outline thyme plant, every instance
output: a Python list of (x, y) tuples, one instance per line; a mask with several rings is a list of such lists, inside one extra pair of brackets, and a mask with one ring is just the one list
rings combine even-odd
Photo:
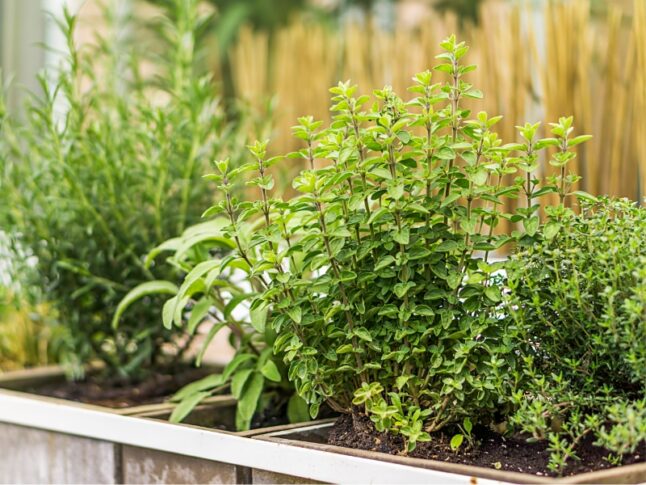
[[(194, 64), (198, 53), (195, 38), (206, 19), (198, 11), (198, 0), (174, 0), (169, 18), (162, 16), (142, 42), (132, 37), (133, 32), (141, 33), (137, 19), (119, 17), (109, 10), (106, 16), (111, 36), (80, 48), (73, 42), (77, 18), (67, 12), (60, 23), (69, 51), (55, 77), (40, 76), (42, 91), (33, 96), (27, 107), (24, 122), (5, 116), (0, 144), (3, 152), (0, 185), (1, 227), (17, 239), (20, 246), (38, 258), (39, 285), (57, 310), (61, 327), (67, 328), (71, 341), (63, 358), (76, 366), (96, 357), (106, 364), (106, 374), (125, 379), (139, 378), (155, 364), (170, 366), (183, 355), (184, 333), (181, 329), (166, 329), (157, 324), (156, 301), (145, 302), (126, 315), (117, 331), (112, 328), (111, 319), (119, 301), (136, 284), (158, 278), (171, 278), (175, 271), (172, 267), (146, 268), (142, 257), (151, 247), (181, 232), (200, 218), (199, 207), (210, 204), (212, 191), (208, 184), (198, 183), (208, 161), (227, 152), (234, 157), (238, 135), (226, 121), (210, 76), (195, 75)], [(151, 42), (157, 49), (147, 49)]]
[[(260, 292), (251, 305), (252, 311), (269, 311), (268, 324), (277, 332), (274, 350), (283, 354), (298, 393), (309, 403), (311, 416), (316, 416), (323, 401), (338, 412), (367, 412), (379, 430), (402, 434), (410, 450), (439, 430), (460, 424), (464, 428), (497, 420), (507, 411), (508, 397), (521, 373), (514, 343), (501, 326), (504, 263), (490, 260), (491, 253), (506, 246), (534, 244), (539, 233), (539, 198), (550, 193), (569, 194), (576, 177), (566, 170), (574, 154), (571, 148), (588, 137), (572, 137), (572, 118), (563, 118), (551, 127), (555, 137), (538, 138), (538, 124), (519, 127), (524, 143), (503, 144), (493, 128), (500, 119), (480, 112), (473, 118), (464, 101), (481, 99), (482, 93), (465, 80), (475, 66), (460, 63), (469, 48), (451, 37), (441, 43), (440, 64), (434, 68), (449, 81), (434, 83), (432, 70), (414, 76), (413, 99), (406, 103), (389, 87), (375, 91), (372, 105), (369, 96), (356, 96), (356, 87), (347, 82), (331, 88), (334, 119), (328, 128), (309, 117), (300, 118), (293, 134), (304, 142), (304, 148), (287, 157), (304, 159), (307, 166), (292, 183), (300, 195), (286, 202), (274, 196), (271, 170), (281, 157), (267, 157), (265, 141), (251, 146), (253, 161), (236, 168), (226, 160), (216, 162), (212, 177), (225, 197), (207, 212), (225, 214), (231, 223), (224, 229), (236, 245), (230, 260), (246, 272)], [(537, 178), (537, 159), (547, 147), (555, 147), (552, 162), (562, 170), (544, 184)], [(236, 187), (245, 182), (258, 190), (256, 201), (240, 201), (235, 196)], [(246, 222), (258, 218), (261, 224), (250, 237), (242, 231)], [(508, 199), (524, 198), (527, 205), (510, 212)], [(513, 231), (503, 231), (502, 220), (512, 222)]]
[(514, 255), (508, 268), (509, 280), (508, 309), (525, 363), (526, 384), (513, 396), (519, 408), (510, 422), (535, 438), (549, 440), (552, 459), (550, 467), (559, 472), (577, 455), (577, 446), (586, 435), (594, 436), (596, 443), (610, 450), (609, 460), (620, 463), (622, 455), (646, 446), (646, 208), (627, 200), (601, 198), (597, 201), (583, 201), (581, 215), (562, 207), (549, 210), (549, 220), (542, 231), (542, 240)]

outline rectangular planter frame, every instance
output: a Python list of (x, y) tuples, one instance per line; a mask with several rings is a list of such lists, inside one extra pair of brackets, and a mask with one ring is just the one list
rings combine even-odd
[[(11, 424), (0, 413), (0, 445), (4, 444), (9, 451), (0, 458), (0, 468), (5, 472), (0, 477), (0, 482), (29, 482), (66, 483), (71, 482), (94, 483), (251, 483), (251, 469), (244, 466), (196, 458), (171, 452), (119, 443), (48, 430), (37, 427)], [(64, 379), (65, 375), (61, 367), (51, 366), (10, 372), (0, 375), (0, 411), (3, 396), (21, 397), (45, 404), (126, 416), (137, 416), (174, 426), (167, 421), (176, 404), (170, 403), (148, 404), (118, 409), (76, 402), (63, 399), (33, 394), (24, 390)], [(233, 432), (236, 400), (229, 394), (206, 398), (186, 419), (187, 424), (207, 431), (251, 437), (255, 435), (300, 427), (307, 423), (274, 426), (240, 432)], [(213, 425), (228, 428), (220, 429), (196, 424), (205, 414), (212, 415), (222, 410)]]
[[(20, 426), (116, 444), (148, 449), (210, 461), (224, 463), (327, 483), (417, 483), (474, 484), (469, 476), (408, 466), (298, 446), (292, 446), (229, 432), (216, 431), (195, 426), (171, 424), (151, 417), (136, 417), (107, 412), (85, 405), (77, 405), (4, 390), (0, 392), (0, 423)], [(477, 481), (483, 485), (488, 485), (502, 482), (484, 479)]]
[[(121, 482), (130, 484), (149, 483), (252, 483), (252, 469), (244, 466), (209, 460), (205, 460), (169, 452), (123, 444), (121, 448)], [(183, 424), (210, 432), (219, 432), (239, 436), (252, 437), (256, 435), (301, 428), (308, 423), (285, 424), (239, 432), (219, 429), (200, 424), (205, 414), (209, 418), (217, 411), (223, 411), (212, 425), (223, 425), (234, 428), (236, 400), (231, 396), (221, 396), (219, 401), (198, 405), (189, 415)], [(160, 409), (139, 414), (138, 417), (168, 422), (171, 410)], [(320, 423), (330, 422), (334, 420), (319, 420)]]
[[(176, 405), (168, 402), (139, 405), (119, 408), (77, 402), (59, 398), (35, 394), (25, 390), (43, 384), (61, 381), (65, 380), (65, 372), (61, 366), (46, 366), (27, 369), (0, 373), (0, 393), (9, 391), (14, 394), (59, 404), (65, 403), (74, 406), (86, 407), (120, 415), (138, 415), (168, 411), (170, 414)], [(216, 403), (222, 401), (222, 395), (204, 399), (203, 403)]]
[(581, 484), (590, 483), (607, 484), (611, 483), (634, 484), (646, 482), (646, 462), (590, 472), (561, 478), (544, 477), (535, 475), (439, 461), (392, 455), (384, 453), (336, 446), (308, 440), (308, 436), (317, 435), (324, 439), (333, 424), (327, 423), (319, 423), (305, 426), (299, 429), (281, 430), (257, 436), (254, 438), (286, 446), (293, 446), (339, 454), (381, 461), (392, 464), (462, 475), (470, 478), (472, 484), (481, 483), (485, 480), (491, 480), (501, 483), (532, 483)]
[[(355, 483), (434, 483), (481, 485), (519, 483), (635, 483), (646, 479), (646, 463), (574, 476), (558, 480), (484, 468), (409, 458), (345, 448), (293, 439), (299, 433), (321, 432), (330, 427), (331, 422), (279, 426), (239, 433), (216, 430), (188, 424), (172, 424), (164, 421), (173, 404), (149, 405), (136, 411), (117, 410), (34, 395), (6, 388), (22, 388), (34, 383), (29, 374), (42, 381), (54, 378), (61, 371), (50, 368), (39, 372), (27, 371), (17, 376), (13, 373), (11, 383), (5, 374), (0, 379), (0, 417), (0, 427), (10, 428), (25, 427), (25, 431), (39, 433), (61, 440), (59, 447), (74, 447), (74, 438), (90, 448), (89, 454), (99, 457), (108, 450), (113, 449), (114, 473), (99, 477), (86, 474), (83, 470), (73, 476), (53, 476), (48, 481), (70, 481), (116, 483), (123, 481), (123, 452), (142, 452), (152, 460), (175, 460), (189, 468), (204, 464), (208, 472), (209, 467), (228, 466), (229, 477), (235, 476), (237, 481), (257, 480), (253, 483), (269, 483), (272, 479), (282, 482), (292, 479), (298, 482)], [(217, 396), (211, 402), (198, 408), (225, 406), (234, 404), (230, 396)], [(201, 475), (192, 479), (207, 480)], [(77, 463), (73, 455), (70, 462)], [(231, 466), (236, 467), (233, 476)]]

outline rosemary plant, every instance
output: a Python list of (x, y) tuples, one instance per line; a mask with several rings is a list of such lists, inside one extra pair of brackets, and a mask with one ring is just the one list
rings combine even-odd
[[(153, 364), (171, 365), (183, 355), (186, 340), (181, 329), (166, 329), (159, 325), (156, 301), (143, 302), (125, 316), (117, 331), (110, 324), (118, 303), (132, 286), (157, 278), (171, 278), (173, 267), (146, 268), (142, 256), (153, 246), (181, 232), (201, 217), (197, 209), (211, 202), (212, 188), (198, 182), (208, 161), (223, 154), (234, 155), (238, 137), (219, 106), (216, 87), (209, 76), (195, 75), (194, 62), (197, 54), (196, 33), (207, 19), (199, 13), (197, 0), (175, 0), (168, 17), (160, 17), (155, 29), (136, 41), (131, 35), (140, 33), (138, 19), (117, 17), (111, 10), (105, 15), (112, 37), (98, 38), (96, 43), (78, 48), (73, 40), (77, 18), (67, 12), (60, 24), (69, 52), (54, 80), (44, 74), (39, 79), (43, 90), (28, 103), (25, 122), (4, 118), (1, 143), (3, 154), (0, 219), (3, 229), (16, 237), (20, 246), (38, 258), (39, 284), (58, 312), (59, 322), (71, 337), (64, 359), (77, 367), (95, 357), (106, 363), (106, 374), (127, 379), (140, 378)], [(151, 42), (156, 49), (146, 49)]]

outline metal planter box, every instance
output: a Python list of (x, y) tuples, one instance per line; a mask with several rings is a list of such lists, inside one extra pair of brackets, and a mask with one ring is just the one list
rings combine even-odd
[(106, 441), (86, 438), (50, 431), (0, 422), (0, 440), (2, 451), (0, 458), (0, 483), (102, 483), (111, 484), (120, 482), (119, 469), (119, 445)]
[[(0, 440), (3, 452), (0, 456), (0, 481), (4, 483), (119, 483), (120, 451), (119, 445), (107, 441), (69, 435), (28, 426), (24, 426), (7, 423), (5, 419), (10, 412), (0, 404)], [(11, 372), (0, 375), (0, 396), (20, 396), (57, 406), (69, 406), (73, 408), (84, 408), (125, 414), (128, 410), (114, 410), (30, 394), (24, 390), (46, 383), (64, 379), (64, 373), (60, 367), (45, 367)]]
[[(431, 470), (463, 477), (463, 483), (473, 484), (486, 482), (509, 483), (564, 483), (575, 484), (592, 483), (607, 484), (611, 483), (634, 484), (646, 482), (646, 463), (642, 463), (576, 475), (557, 479), (526, 474), (431, 460), (390, 455), (384, 453), (340, 447), (327, 444), (327, 436), (333, 424), (314, 424), (297, 429), (276, 431), (255, 437), (256, 439), (286, 446), (293, 446), (362, 458), (390, 464), (394, 467), (402, 467)], [(309, 477), (301, 476), (281, 476), (254, 469), (252, 473), (254, 483), (301, 483)], [(339, 476), (337, 481), (343, 481), (343, 477)]]
[[(238, 433), (234, 433), (236, 399), (228, 395), (211, 397), (193, 411), (181, 425), (171, 424), (167, 421), (175, 405), (164, 403), (117, 409), (91, 405), (32, 394), (26, 391), (39, 385), (65, 378), (59, 367), (48, 367), (0, 375), (0, 446), (4, 452), (0, 455), (0, 483), (199, 483), (251, 483), (251, 468), (244, 464), (217, 459), (217, 452), (210, 458), (186, 454), (181, 447), (176, 447), (172, 444), (188, 432), (199, 430), (204, 433), (245, 437), (301, 427), (304, 423), (270, 427)], [(163, 429), (158, 442), (146, 447), (130, 430), (133, 421), (118, 422), (118, 439), (108, 437), (102, 432), (106, 416), (137, 416), (142, 421), (148, 421)], [(94, 418), (79, 429), (77, 421), (89, 412)]]

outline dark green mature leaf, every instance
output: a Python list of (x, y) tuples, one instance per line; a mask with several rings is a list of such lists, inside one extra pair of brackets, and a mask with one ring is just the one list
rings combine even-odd
[(243, 369), (234, 373), (231, 382), (231, 393), (236, 399), (240, 399), (245, 385), (251, 376), (255, 371), (255, 369)]
[(293, 394), (290, 398), (288, 402), (288, 418), (290, 423), (297, 423), (309, 421), (310, 418), (308, 410), (308, 406), (306, 401), (296, 394)]

